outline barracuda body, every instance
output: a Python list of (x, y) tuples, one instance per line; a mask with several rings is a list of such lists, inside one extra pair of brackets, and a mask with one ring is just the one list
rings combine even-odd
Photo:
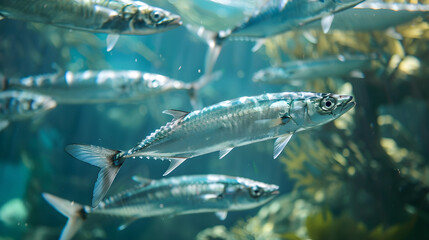
[(120, 194), (108, 198), (101, 202), (97, 208), (93, 208), (68, 201), (46, 193), (43, 194), (44, 198), (53, 206), (69, 218), (69, 221), (64, 229), (60, 239), (70, 239), (83, 223), (88, 215), (106, 215), (125, 218), (129, 220), (118, 229), (123, 229), (132, 222), (140, 218), (158, 216), (171, 216), (196, 213), (212, 212), (216, 212), (219, 217), (225, 218), (228, 211), (246, 210), (260, 206), (264, 204), (273, 198), (278, 194), (278, 186), (263, 183), (240, 177), (233, 177), (221, 175), (196, 175), (194, 176), (187, 176), (168, 178), (157, 180), (140, 179), (140, 184)]
[(187, 83), (172, 79), (162, 75), (131, 70), (125, 70), (119, 71), (111, 70), (93, 71), (89, 70), (82, 72), (71, 72), (69, 71), (64, 74), (47, 74), (22, 78), (11, 78), (6, 81), (6, 88), (15, 89), (23, 89), (34, 92), (41, 93), (53, 97), (58, 103), (67, 104), (119, 102), (128, 102), (141, 100), (151, 96), (174, 90), (184, 90), (189, 91), (193, 90), (193, 84)]
[(192, 31), (202, 38), (205, 39), (209, 47), (206, 55), (205, 66), (205, 74), (210, 75), (213, 69), (222, 47), (223, 42), (229, 39), (234, 40), (253, 40), (257, 41), (256, 46), (251, 50), (255, 51), (261, 46), (265, 38), (271, 37), (288, 31), (301, 28), (310, 23), (320, 19), (323, 30), (326, 34), (329, 30), (335, 13), (351, 8), (364, 0), (344, 0), (340, 1), (334, 0), (270, 0), (262, 8), (242, 23), (236, 27), (215, 33), (200, 28), (192, 27), (187, 27)]
[(242, 37), (247, 38), (264, 38), (269, 37), (288, 31), (301, 27), (318, 19), (322, 19), (322, 27), (325, 32), (329, 30), (333, 17), (334, 13), (353, 7), (364, 0), (348, 0), (344, 1), (328, 0), (273, 0), (268, 3), (259, 11), (242, 24), (230, 30), (220, 34), (221, 39), (226, 37), (231, 38), (238, 38)]
[[(365, 1), (355, 6), (355, 7), (344, 12), (340, 12), (336, 14), (333, 22), (332, 23), (331, 29), (338, 30), (369, 31), (378, 31), (383, 30), (400, 25), (420, 16), (426, 16), (429, 12), (429, 4), (401, 3), (391, 3), (379, 1)], [(316, 22), (309, 23), (305, 28), (315, 29), (320, 28), (320, 22)]]
[(0, 94), (0, 130), (2, 130), (8, 126), (10, 121), (15, 121), (20, 120), (27, 119), (46, 112), (56, 107), (56, 102), (49, 97), (43, 95), (31, 93), (23, 91), (2, 91)]
[(166, 175), (187, 159), (219, 150), (221, 159), (235, 147), (246, 145), (266, 140), (277, 138), (274, 150), (274, 159), (280, 154), (294, 133), (326, 123), (337, 118), (352, 108), (355, 104), (350, 96), (331, 94), (300, 92), (285, 92), (281, 93), (268, 94), (252, 97), (243, 97), (234, 100), (226, 101), (190, 113), (176, 110), (168, 110), (164, 112), (174, 116), (173, 120), (151, 134), (133, 148), (127, 151), (112, 150), (90, 145), (70, 145), (65, 148), (67, 152), (78, 159), (100, 167), (101, 171), (94, 190), (93, 206), (97, 205), (107, 191), (124, 161), (129, 158), (142, 157), (151, 157), (170, 160), (170, 168), (163, 174)]
[(18, 20), (51, 24), (55, 26), (92, 32), (105, 33), (109, 34), (106, 40), (107, 44), (107, 51), (112, 50), (119, 38), (119, 34), (142, 35), (153, 34), (163, 32), (177, 27), (181, 25), (180, 17), (160, 8), (153, 7), (141, 1), (119, 0), (45, 0), (2, 0), (0, 3), (0, 17)]
[(254, 74), (253, 81), (257, 82), (273, 84), (283, 84), (298, 80), (304, 80), (325, 77), (340, 77), (350, 75), (352, 76), (363, 75), (362, 71), (370, 69), (372, 61), (375, 60), (375, 56), (363, 55), (342, 55), (334, 57), (329, 57), (311, 60), (299, 60), (287, 62), (279, 66), (275, 66), (260, 70)]
[(82, 0), (78, 1), (70, 0), (46, 0), (42, 1), (36, 0), (2, 0), (0, 3), (0, 14), (5, 17), (11, 19), (28, 21), (45, 23), (68, 28), (83, 30), (94, 32), (143, 35), (155, 33), (167, 30), (180, 25), (180, 17), (162, 9), (156, 8), (139, 1), (117, 0)]

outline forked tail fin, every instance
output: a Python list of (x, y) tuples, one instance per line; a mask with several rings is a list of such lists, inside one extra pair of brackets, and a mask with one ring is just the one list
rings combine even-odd
[(42, 193), (43, 198), (52, 206), (59, 212), (68, 218), (68, 221), (63, 229), (59, 239), (62, 240), (67, 240), (71, 239), (75, 234), (82, 226), (85, 219), (86, 219), (87, 213), (82, 205), (57, 197), (48, 193)]
[(96, 182), (94, 188), (93, 192), (92, 207), (96, 207), (106, 194), (117, 174), (124, 161), (123, 159), (115, 159), (116, 155), (122, 151), (107, 149), (102, 147), (90, 145), (84, 145), (74, 144), (72, 145), (68, 145), (65, 149), (69, 154), (78, 159), (85, 162), (98, 167), (101, 168)]
[(220, 36), (220, 33), (208, 30), (204, 28), (204, 27), (187, 24), (186, 27), (190, 32), (196, 35), (207, 43), (208, 47), (207, 53), (206, 53), (204, 69), (204, 74), (208, 76), (211, 75), (212, 72), (215, 64), (222, 48), (222, 44), (225, 38)]
[(191, 86), (189, 90), (189, 94), (191, 102), (191, 104), (194, 110), (198, 110), (202, 108), (203, 106), (202, 102), (198, 97), (198, 91), (205, 86), (213, 81), (218, 80), (222, 75), (222, 71), (217, 71), (209, 75), (204, 74), (198, 79), (195, 82), (191, 83)]

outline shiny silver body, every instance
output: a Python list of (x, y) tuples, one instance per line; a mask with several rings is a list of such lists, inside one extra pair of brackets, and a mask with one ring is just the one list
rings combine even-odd
[[(116, 159), (140, 156), (146, 156), (164, 158), (190, 158), (208, 153), (232, 148), (279, 137), (287, 134), (291, 134), (329, 122), (337, 118), (354, 106), (351, 96), (305, 92), (286, 92), (282, 93), (265, 94), (253, 97), (244, 97), (219, 103), (188, 114), (165, 125), (148, 136), (140, 143), (128, 151), (119, 153)], [(326, 111), (322, 110), (321, 102), (325, 99), (332, 99), (332, 105)]]
[(303, 60), (296, 60), (284, 63), (279, 66), (270, 67), (260, 70), (254, 74), (253, 79), (254, 82), (258, 82), (274, 84), (282, 84), (289, 83), (294, 80), (304, 80), (325, 77), (340, 77), (349, 75), (352, 71), (364, 71), (370, 69), (372, 62), (375, 58), (374, 56), (366, 55), (339, 55), (341, 56), (327, 57), (319, 59)]
[(233, 148), (262, 141), (276, 138), (274, 149), (274, 159), (280, 154), (294, 133), (321, 125), (336, 119), (349, 110), (355, 105), (351, 96), (332, 94), (305, 92), (284, 92), (282, 93), (272, 93), (251, 97), (244, 97), (219, 103), (190, 113), (176, 110), (168, 110), (164, 112), (174, 116), (173, 120), (152, 133), (134, 147), (127, 151), (114, 150), (92, 145), (73, 144), (66, 146), (65, 150), (75, 158), (101, 168), (94, 189), (92, 206), (96, 207), (104, 197), (122, 165), (128, 158), (143, 157), (159, 159), (168, 159), (171, 163), (164, 176), (168, 174), (187, 159), (209, 153), (219, 151), (219, 157), (223, 159)]
[(326, 0), (322, 1), (318, 0), (273, 0), (269, 2), (245, 22), (230, 31), (226, 31), (225, 33), (220, 33), (221, 38), (227, 37), (238, 38), (242, 37), (247, 38), (264, 38), (269, 37), (291, 30), (298, 28), (329, 15), (353, 7), (364, 0), (345, 0), (341, 1), (333, 0)]
[(186, 176), (166, 178), (158, 180), (154, 180), (136, 186), (120, 194), (107, 198), (100, 203), (98, 207), (93, 209), (88, 207), (84, 209), (89, 213), (118, 216), (132, 218), (139, 218), (157, 216), (169, 216), (207, 212), (230, 211), (243, 210), (257, 207), (264, 204), (273, 198), (278, 194), (278, 186), (263, 183), (240, 177), (233, 177), (221, 175), (196, 175), (194, 176)]
[(246, 210), (260, 206), (264, 204), (273, 198), (279, 193), (277, 185), (267, 184), (240, 177), (233, 177), (222, 175), (196, 175), (192, 176), (187, 176), (167, 178), (159, 180), (139, 179), (140, 184), (119, 194), (113, 196), (104, 200), (95, 209), (88, 206), (84, 206), (78, 203), (66, 200), (47, 193), (42, 194), (46, 201), (69, 219), (60, 236), (60, 240), (66, 240), (71, 239), (82, 226), (89, 215), (104, 215), (125, 218), (127, 222), (119, 227), (120, 231), (139, 218), (158, 216), (171, 216), (196, 213), (210, 212), (214, 212), (223, 220), (226, 216), (228, 211)]
[(7, 80), (7, 87), (14, 89), (23, 89), (34, 92), (41, 93), (53, 97), (58, 103), (67, 104), (78, 104), (115, 102), (128, 102), (141, 100), (151, 96), (167, 92), (173, 90), (192, 90), (192, 84), (183, 82), (169, 78), (163, 75), (132, 70), (108, 70), (96, 71), (88, 70), (81, 72), (72, 72), (68, 71), (64, 74), (47, 74), (22, 78), (14, 78)]
[(25, 119), (33, 117), (36, 115), (44, 113), (52, 109), (56, 106), (56, 102), (51, 98), (43, 95), (31, 93), (23, 91), (0, 91), (0, 121), (12, 121)]
[(177, 27), (181, 25), (180, 17), (162, 9), (153, 7), (141, 1), (121, 0), (17, 0), (2, 0), (0, 3), (0, 15), (7, 18), (19, 20), (44, 23), (67, 28), (96, 32), (120, 34), (146, 35), (165, 31)]
[[(429, 12), (429, 4), (397, 3), (390, 3), (378, 1), (365, 1), (355, 6), (355, 7), (344, 12), (337, 13), (332, 23), (331, 29), (336, 30), (366, 31), (383, 30), (400, 25), (420, 16), (426, 16)], [(305, 28), (320, 29), (320, 21), (309, 23)]]

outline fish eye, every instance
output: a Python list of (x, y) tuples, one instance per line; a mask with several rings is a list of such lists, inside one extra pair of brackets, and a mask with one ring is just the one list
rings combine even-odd
[(321, 102), (321, 106), (322, 110), (327, 111), (331, 110), (335, 107), (336, 103), (336, 99), (332, 97), (328, 96), (326, 97), (324, 97)]
[(254, 187), (249, 188), (249, 193), (252, 198), (259, 198), (264, 193), (263, 189), (257, 186), (252, 186)]
[(161, 12), (157, 10), (152, 11), (150, 14), (150, 18), (153, 20), (151, 21), (157, 22), (162, 19), (164, 18), (164, 14)]
[(160, 84), (158, 80), (154, 79), (154, 81), (153, 79), (151, 83), (152, 87), (154, 87), (155, 88), (159, 86)]

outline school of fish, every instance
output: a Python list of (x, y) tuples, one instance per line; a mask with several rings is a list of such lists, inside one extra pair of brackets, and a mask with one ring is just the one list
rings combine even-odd
[[(249, 40), (257, 42), (254, 51), (264, 44), (264, 40), (285, 32), (299, 30), (320, 29), (326, 34), (332, 29), (354, 29), (362, 31), (370, 29), (385, 29), (427, 11), (426, 7), (414, 7), (409, 5), (379, 4), (362, 0), (268, 0), (218, 5), (235, 9), (241, 13), (241, 17), (224, 23), (227, 29), (212, 30), (222, 18), (216, 19), (218, 9), (213, 8), (209, 26), (205, 26), (194, 20), (204, 16), (196, 11), (198, 5), (197, 0), (189, 0), (189, 5), (195, 7), (195, 12), (191, 12), (179, 1), (172, 1), (172, 11), (150, 5), (142, 1), (120, 0), (105, 1), (101, 0), (45, 0), (41, 1), (23, 0), (0, 0), (0, 18), (48, 24), (63, 28), (107, 34), (107, 51), (112, 51), (120, 35), (139, 35), (158, 34), (186, 25), (187, 29), (208, 43), (208, 48), (204, 65), (203, 77), (193, 82), (179, 80), (159, 74), (134, 70), (116, 70), (112, 69), (75, 71), (61, 70), (57, 72), (29, 76), (11, 77), (0, 75), (0, 131), (15, 122), (42, 116), (61, 104), (85, 104), (141, 102), (150, 97), (172, 91), (186, 91), (194, 102), (198, 90), (220, 77), (213, 70), (222, 47), (229, 40)], [(219, 151), (219, 159), (224, 158), (234, 148), (274, 139), (273, 159), (278, 157), (294, 134), (331, 122), (345, 114), (356, 105), (353, 96), (333, 93), (299, 92), (277, 92), (251, 96), (243, 96), (201, 108), (188, 111), (170, 109), (162, 112), (172, 116), (172, 120), (149, 134), (128, 150), (109, 149), (88, 143), (67, 145), (64, 150), (77, 159), (100, 168), (93, 191), (92, 206), (86, 206), (46, 193), (41, 193), (46, 201), (69, 219), (59, 239), (72, 239), (90, 215), (107, 215), (125, 218), (126, 222), (118, 228), (123, 229), (135, 220), (146, 217), (179, 215), (208, 212), (214, 212), (223, 220), (228, 211), (245, 210), (261, 206), (279, 194), (278, 186), (244, 178), (210, 174), (163, 178), (156, 180), (134, 177), (138, 184), (121, 193), (104, 198), (122, 165), (129, 159), (157, 159), (170, 161), (170, 165), (163, 175), (169, 174), (187, 159)], [(366, 70), (371, 69), (373, 61), (382, 61), (380, 55), (358, 54), (344, 54), (323, 58), (292, 61), (257, 71), (249, 84), (290, 84), (294, 81), (331, 77), (348, 77), (364, 79)], [(374, 13), (374, 9), (384, 9), (386, 14), (403, 14), (403, 18), (388, 20)], [(374, 25), (361, 25), (356, 19), (363, 15), (381, 19), (374, 21)], [(180, 15), (185, 15), (186, 20), (183, 24)], [(311, 43), (311, 34), (307, 34), (307, 38)]]

